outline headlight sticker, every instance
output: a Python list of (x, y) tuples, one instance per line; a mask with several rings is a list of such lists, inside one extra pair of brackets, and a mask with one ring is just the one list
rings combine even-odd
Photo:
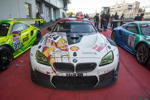
[(101, 66), (109, 64), (113, 62), (114, 58), (114, 56), (113, 51), (108, 52), (103, 58), (102, 58), (99, 66)]

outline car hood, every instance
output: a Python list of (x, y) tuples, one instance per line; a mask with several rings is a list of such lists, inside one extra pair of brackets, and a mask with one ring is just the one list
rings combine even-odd
[(82, 37), (79, 42), (76, 42), (69, 44), (68, 38), (66, 34), (67, 33), (49, 33), (48, 35), (47, 33), (39, 43), (38, 46), (38, 50), (43, 53), (43, 55), (47, 57), (47, 59), (52, 59), (52, 57), (55, 61), (56, 62), (63, 62), (60, 60), (68, 60), (74, 58), (78, 59), (79, 58), (87, 59), (92, 58), (97, 58), (99, 59), (105, 55), (109, 51), (108, 46), (110, 45), (106, 38), (101, 34), (97, 33), (96, 34), (86, 35), (82, 36)]

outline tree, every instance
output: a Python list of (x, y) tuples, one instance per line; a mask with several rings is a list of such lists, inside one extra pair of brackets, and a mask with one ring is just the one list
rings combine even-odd
[(138, 14), (139, 13), (144, 13), (145, 11), (145, 9), (143, 8), (139, 8)]
[(70, 16), (75, 15), (73, 12), (67, 12), (67, 16)]

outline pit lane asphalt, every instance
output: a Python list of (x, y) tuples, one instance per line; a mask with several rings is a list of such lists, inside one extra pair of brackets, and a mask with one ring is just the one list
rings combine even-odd
[[(30, 75), (29, 62), (29, 50), (22, 55), (20, 56), (12, 62), (7, 70), (3, 72), (0, 72), (0, 100), (150, 100), (150, 70), (142, 65), (138, 64), (134, 56), (125, 51), (121, 48), (119, 46), (120, 58), (120, 64), (119, 77), (118, 81), (114, 85), (104, 88), (89, 90), (80, 90), (76, 91), (66, 90), (53, 89), (45, 88), (35, 84), (31, 81)], [(111, 30), (106, 30), (108, 31), (102, 32), (106, 37), (110, 37)], [(44, 34), (48, 31), (44, 29), (42, 31), (43, 35)]]

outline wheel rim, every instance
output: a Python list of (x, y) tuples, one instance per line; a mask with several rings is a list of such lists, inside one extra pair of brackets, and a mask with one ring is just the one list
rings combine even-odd
[(2, 69), (2, 70), (6, 68), (7, 68), (7, 66), (10, 62), (11, 61), (11, 57), (7, 54), (1, 54), (0, 57), (0, 64), (1, 68), (0, 69)]
[(148, 50), (146, 46), (142, 45), (138, 48), (137, 53), (137, 60), (141, 63), (146, 63), (148, 59), (149, 54), (148, 56)]

